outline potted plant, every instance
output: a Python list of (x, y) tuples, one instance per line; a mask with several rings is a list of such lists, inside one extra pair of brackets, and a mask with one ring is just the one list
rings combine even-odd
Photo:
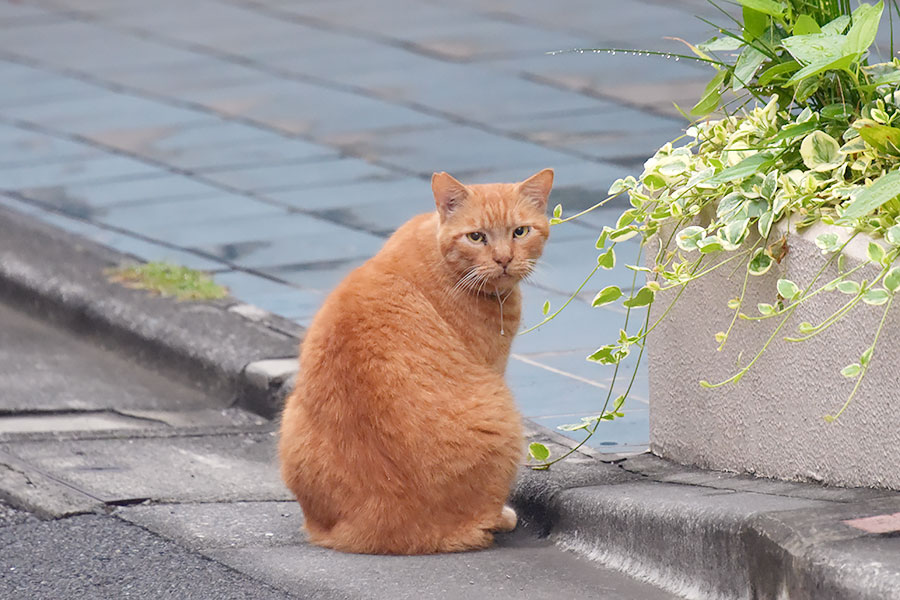
[[(900, 286), (900, 61), (869, 65), (867, 59), (885, 7), (882, 2), (851, 7), (846, 0), (740, 0), (743, 19), (736, 30), (719, 29), (719, 36), (691, 48), (692, 58), (709, 64), (716, 72), (691, 114), (698, 118), (683, 137), (663, 146), (645, 163), (643, 174), (614, 182), (609, 197), (627, 193), (631, 205), (597, 240), (599, 270), (614, 267), (616, 244), (639, 235), (641, 254), (632, 291), (609, 285), (596, 294), (594, 305), (622, 302), (627, 316), (619, 338), (597, 349), (588, 359), (618, 369), (625, 356), (649, 354), (651, 405), (651, 449), (662, 456), (698, 466), (786, 478), (900, 489), (900, 319), (896, 299)], [(566, 428), (591, 434), (606, 421), (621, 416), (631, 383), (609, 393), (600, 412)], [(543, 468), (563, 457), (545, 457), (542, 448), (531, 449)], [(561, 223), (580, 216), (564, 217), (558, 205), (552, 222)], [(646, 284), (637, 286), (638, 273), (646, 274)]]

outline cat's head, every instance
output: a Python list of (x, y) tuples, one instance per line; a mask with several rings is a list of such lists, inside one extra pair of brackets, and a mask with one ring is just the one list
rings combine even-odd
[(553, 169), (546, 169), (519, 183), (503, 183), (472, 185), (464, 185), (445, 172), (435, 173), (431, 179), (439, 221), (438, 239), (441, 252), (445, 261), (458, 277), (460, 289), (490, 293), (507, 290), (531, 273), (549, 235), (549, 221), (546, 215), (547, 204), (553, 181)]

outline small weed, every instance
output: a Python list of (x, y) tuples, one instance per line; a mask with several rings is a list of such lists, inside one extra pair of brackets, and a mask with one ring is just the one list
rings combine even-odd
[(174, 297), (179, 300), (207, 300), (223, 298), (227, 295), (227, 289), (215, 283), (210, 276), (199, 271), (165, 262), (151, 262), (146, 264), (126, 266), (106, 270), (105, 272), (109, 279), (130, 288), (148, 290), (161, 295)]

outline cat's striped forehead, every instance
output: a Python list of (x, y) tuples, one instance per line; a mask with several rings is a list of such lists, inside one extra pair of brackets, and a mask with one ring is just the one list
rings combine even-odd
[(539, 209), (532, 200), (521, 194), (517, 184), (506, 183), (480, 184), (467, 186), (472, 194), (463, 202), (458, 212), (456, 221), (483, 228), (513, 228), (531, 221), (544, 218), (544, 211)]

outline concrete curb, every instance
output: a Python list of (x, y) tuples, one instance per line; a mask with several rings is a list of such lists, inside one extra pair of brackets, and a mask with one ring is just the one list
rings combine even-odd
[(886, 490), (832, 488), (808, 484), (776, 481), (683, 467), (646, 453), (611, 465), (589, 460), (559, 463), (550, 473), (522, 473), (512, 499), (525, 517), (538, 518), (542, 533), (547, 533), (558, 545), (690, 599), (730, 599), (873, 600), (900, 597), (900, 538), (895, 531), (879, 535), (855, 529), (844, 520), (900, 513), (900, 495)]
[[(843, 523), (848, 519), (900, 512), (900, 494), (882, 490), (833, 488), (768, 480), (682, 467), (647, 454), (630, 457), (600, 455), (587, 448), (547, 471), (522, 470), (511, 497), (525, 529), (607, 565), (689, 598), (784, 598), (818, 600), (870, 600), (900, 597), (900, 536), (869, 534)], [(292, 383), (292, 363), (302, 331), (290, 322), (227, 299), (219, 302), (180, 303), (108, 283), (102, 269), (134, 259), (6, 209), (0, 209), (0, 299), (19, 305), (154, 367), (264, 416), (274, 417)], [(33, 495), (33, 471), (6, 456), (7, 469), (0, 469), (0, 486), (23, 505), (43, 506)], [(63, 504), (44, 507), (47, 515), (57, 516), (97, 510), (103, 503), (47, 477), (46, 485), (54, 488)], [(572, 441), (535, 423), (525, 423), (529, 439), (547, 444), (555, 456), (567, 451)]]
[(226, 399), (225, 404), (236, 404), (268, 417), (273, 417), (277, 409), (276, 391), (268, 383), (245, 373), (247, 366), (262, 360), (295, 357), (302, 328), (283, 318), (259, 311), (241, 311), (242, 304), (233, 298), (208, 302), (181, 302), (126, 288), (108, 281), (103, 272), (106, 268), (139, 261), (134, 258), (47, 225), (7, 208), (0, 208), (0, 298), (51, 320), (107, 347), (112, 347), (164, 372)]

